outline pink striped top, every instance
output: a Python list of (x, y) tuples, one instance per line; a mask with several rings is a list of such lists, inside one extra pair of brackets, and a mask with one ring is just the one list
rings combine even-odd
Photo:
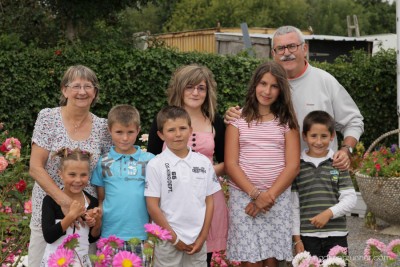
[[(258, 189), (263, 190), (270, 188), (285, 166), (285, 135), (290, 129), (288, 125), (279, 125), (279, 120), (276, 118), (270, 121), (256, 123), (254, 120), (249, 127), (247, 122), (242, 117), (230, 123), (239, 130), (239, 165), (253, 185), (255, 185)], [(230, 185), (240, 190), (234, 182), (230, 180)]]

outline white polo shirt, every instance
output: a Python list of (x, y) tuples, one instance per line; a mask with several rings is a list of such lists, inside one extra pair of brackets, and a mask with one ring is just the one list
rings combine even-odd
[(150, 160), (146, 167), (146, 177), (145, 196), (160, 198), (160, 208), (168, 222), (181, 240), (186, 244), (192, 244), (198, 236), (203, 226), (206, 210), (205, 197), (213, 194), (221, 189), (220, 185), (214, 170), (213, 166), (207, 157), (197, 152), (192, 152), (190, 147), (188, 155), (184, 158), (179, 158), (167, 148), (160, 154)]

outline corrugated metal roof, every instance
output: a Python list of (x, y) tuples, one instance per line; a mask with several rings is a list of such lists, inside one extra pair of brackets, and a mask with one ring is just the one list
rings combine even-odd
[[(322, 35), (317, 35), (311, 34), (313, 35), (304, 35), (304, 39), (307, 40), (322, 40), (343, 41), (366, 41), (371, 42), (375, 40), (378, 40), (378, 38), (374, 39), (371, 39), (371, 37), (365, 38), (367, 37), (350, 37), (342, 36)], [(261, 38), (265, 38), (272, 39), (273, 35), (274, 34), (250, 34), (250, 37)], [(224, 35), (229, 36), (229, 35), (236, 36), (242, 36), (242, 33), (228, 33), (224, 32), (226, 33), (215, 33), (216, 36), (220, 35)]]

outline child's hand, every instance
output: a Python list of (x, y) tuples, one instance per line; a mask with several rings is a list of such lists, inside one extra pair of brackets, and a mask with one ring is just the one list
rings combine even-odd
[(258, 213), (262, 211), (263, 212), (265, 212), (265, 210), (258, 208), (256, 204), (253, 202), (249, 202), (249, 204), (247, 205), (245, 209), (245, 213), (254, 218), (256, 217)]
[(200, 251), (202, 248), (204, 244), (205, 240), (201, 240), (199, 237), (198, 239), (196, 239), (195, 243), (191, 244), (190, 246), (192, 249), (191, 250), (187, 252), (187, 254), (192, 255)]
[(69, 214), (76, 219), (77, 218), (84, 214), (85, 210), (84, 206), (79, 203), (78, 201), (74, 200), (71, 203), (68, 214)]
[(268, 192), (270, 191), (265, 191), (260, 194), (254, 202), (257, 206), (257, 207), (266, 211), (269, 211), (275, 203), (275, 198)]
[(86, 224), (90, 227), (92, 227), (101, 223), (101, 219), (102, 215), (101, 211), (102, 210), (97, 207), (94, 208), (89, 210), (88, 209), (84, 215), (84, 217)]
[(294, 247), (295, 251), (296, 256), (297, 254), (305, 251), (303, 242), (299, 241), (301, 242), (297, 242)]
[(333, 215), (332, 211), (329, 209), (327, 209), (316, 216), (310, 219), (311, 224), (312, 224), (317, 228), (323, 228)]
[(180, 240), (175, 246), (176, 249), (180, 251), (187, 252), (191, 251), (192, 249), (192, 247), (186, 244), (182, 241)]

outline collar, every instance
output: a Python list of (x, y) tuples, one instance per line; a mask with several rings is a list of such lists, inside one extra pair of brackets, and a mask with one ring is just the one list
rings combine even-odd
[(294, 77), (289, 79), (288, 77), (288, 80), (293, 80), (298, 78), (302, 76), (306, 71), (309, 65), (308, 61), (306, 59), (305, 62), (304, 68), (298, 75)]
[[(312, 162), (313, 157), (311, 157), (305, 153), (309, 150), (307, 149), (306, 149), (302, 151), (300, 159), (301, 158), (303, 161), (308, 162)], [(320, 158), (321, 162), (326, 160), (328, 159), (332, 159), (333, 155), (334, 155), (334, 151), (333, 150), (329, 148), (328, 151), (327, 155), (324, 157)]]
[(110, 149), (109, 154), (108, 152), (109, 157), (113, 158), (114, 160), (118, 160), (125, 156), (125, 157), (129, 157), (135, 159), (133, 160), (139, 161), (140, 156), (142, 152), (139, 146), (135, 145), (133, 146), (136, 148), (136, 152), (132, 154), (121, 154), (115, 151), (115, 146), (112, 146)]
[(187, 147), (189, 151), (185, 158), (181, 158), (179, 157), (174, 153), (166, 146), (165, 150), (163, 152), (168, 158), (171, 164), (175, 166), (178, 162), (182, 161), (187, 163), (190, 167), (192, 165), (190, 164), (193, 152), (192, 153), (191, 147), (187, 146)]

